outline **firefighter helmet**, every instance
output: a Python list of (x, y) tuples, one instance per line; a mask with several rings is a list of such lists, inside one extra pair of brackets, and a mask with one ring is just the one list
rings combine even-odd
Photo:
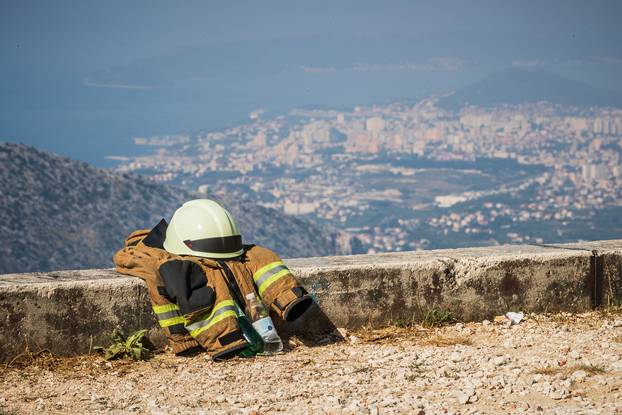
[(174, 214), (168, 226), (164, 243), (164, 249), (171, 253), (179, 255), (189, 255), (212, 258), (232, 258), (243, 254), (243, 249), (240, 231), (230, 213), (215, 201), (208, 199), (196, 199), (184, 203)]

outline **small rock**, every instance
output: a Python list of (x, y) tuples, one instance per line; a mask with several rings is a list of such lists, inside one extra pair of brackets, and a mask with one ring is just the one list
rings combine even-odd
[(471, 398), (475, 393), (476, 392), (472, 389), (466, 389), (461, 391), (457, 391), (455, 395), (457, 400), (461, 404), (467, 404)]
[(566, 397), (567, 393), (563, 390), (556, 390), (551, 392), (547, 395), (552, 399), (557, 400), (560, 400)]
[(615, 371), (622, 371), (622, 361), (615, 361), (617, 362), (612, 362), (610, 365), (612, 370)]
[(462, 354), (458, 352), (453, 352), (449, 357), (449, 359), (453, 362), (460, 362), (464, 359), (463, 358)]
[(587, 377), (587, 372), (583, 370), (578, 370), (574, 372), (573, 372), (571, 376), (572, 379), (580, 382), (586, 379)]
[(44, 408), (44, 400), (42, 398), (38, 398), (36, 401), (36, 407), (37, 411), (42, 411)]
[(462, 392), (458, 392), (457, 394), (456, 392), (456, 398), (459, 404), (467, 404), (469, 399), (469, 397), (466, 393)]
[(362, 342), (360, 338), (356, 336), (352, 335), (353, 336), (349, 336), (349, 340), (351, 344), (358, 344)]
[(441, 367), (435, 372), (436, 376), (440, 378), (449, 376), (448, 371), (446, 367)]
[(508, 356), (502, 355), (504, 356), (499, 356), (495, 357), (492, 361), (494, 365), (499, 366), (505, 365), (505, 364), (509, 362), (509, 360)]

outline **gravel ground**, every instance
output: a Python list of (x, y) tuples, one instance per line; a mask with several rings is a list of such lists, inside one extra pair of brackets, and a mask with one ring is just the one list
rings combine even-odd
[(595, 312), (579, 315), (530, 316), (517, 325), (509, 326), (507, 321), (459, 324), (440, 328), (392, 328), (344, 333), (347, 340), (309, 347), (292, 338), (289, 351), (278, 356), (238, 359), (215, 364), (204, 354), (183, 358), (164, 353), (144, 362), (115, 361), (107, 362), (96, 356), (57, 358), (44, 355), (17, 359), (1, 374), (0, 414), (67, 413), (236, 414), (388, 414), (393, 413), (416, 414), (536, 413), (557, 414), (622, 414), (622, 314)]

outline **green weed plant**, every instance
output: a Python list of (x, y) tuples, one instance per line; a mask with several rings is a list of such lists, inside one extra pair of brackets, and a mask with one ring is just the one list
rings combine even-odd
[(152, 356), (152, 352), (143, 346), (143, 341), (147, 330), (139, 330), (133, 333), (126, 338), (122, 332), (117, 328), (115, 328), (110, 337), (111, 341), (111, 345), (107, 347), (95, 347), (94, 350), (104, 354), (104, 359), (108, 361), (109, 360), (129, 358), (136, 361), (145, 360)]

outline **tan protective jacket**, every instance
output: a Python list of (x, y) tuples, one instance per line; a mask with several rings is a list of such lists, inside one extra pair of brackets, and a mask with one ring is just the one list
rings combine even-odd
[(175, 353), (179, 354), (199, 346), (204, 347), (216, 361), (236, 355), (248, 345), (237, 322), (238, 309), (236, 302), (244, 310), (246, 294), (255, 292), (266, 306), (273, 310), (282, 318), (288, 321), (296, 320), (312, 304), (312, 299), (293, 276), (287, 267), (275, 253), (268, 249), (259, 246), (247, 245), (243, 255), (234, 259), (218, 260), (192, 256), (182, 256), (171, 254), (162, 248), (167, 226), (163, 219), (153, 230), (137, 230), (127, 237), (124, 248), (115, 253), (114, 260), (117, 272), (141, 278), (146, 282), (154, 311)]

